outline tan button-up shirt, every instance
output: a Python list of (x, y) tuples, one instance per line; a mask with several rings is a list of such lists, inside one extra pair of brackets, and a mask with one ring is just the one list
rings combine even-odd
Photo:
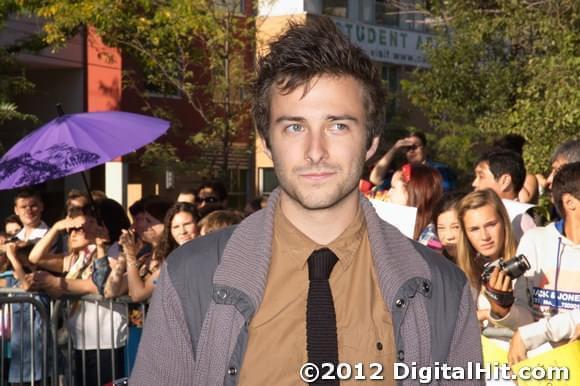
[[(393, 385), (392, 374), (395, 347), (391, 316), (384, 303), (378, 284), (369, 242), (366, 223), (360, 206), (353, 221), (337, 239), (325, 246), (315, 243), (290, 223), (278, 205), (275, 216), (272, 256), (262, 303), (250, 323), (248, 344), (240, 374), (240, 386), (269, 385), (292, 385), (301, 384), (299, 373), (301, 366), (308, 361), (306, 346), (306, 306), (309, 281), (307, 259), (314, 250), (327, 247), (339, 257), (329, 279), (336, 313), (339, 355), (339, 362), (351, 364), (353, 374), (350, 381), (341, 381), (342, 385), (362, 385), (364, 381), (354, 381), (355, 375), (364, 375), (369, 383)], [(369, 367), (374, 362), (382, 364), (383, 368), (379, 375), (384, 376), (384, 381), (369, 381), (370, 376), (379, 370)], [(356, 363), (362, 363), (362, 371), (355, 370)]]

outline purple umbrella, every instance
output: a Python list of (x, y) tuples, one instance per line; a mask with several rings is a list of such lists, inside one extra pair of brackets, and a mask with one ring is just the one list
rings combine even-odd
[(137, 114), (113, 111), (62, 115), (26, 136), (7, 152), (0, 161), (0, 190), (32, 185), (84, 171), (124, 155), (152, 142), (167, 131), (170, 124), (165, 120)]

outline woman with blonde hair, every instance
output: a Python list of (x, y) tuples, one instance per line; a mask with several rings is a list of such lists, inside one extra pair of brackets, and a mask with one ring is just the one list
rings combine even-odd
[(500, 258), (509, 259), (515, 254), (517, 245), (515, 239), (507, 212), (499, 196), (491, 189), (471, 192), (460, 201), (457, 207), (457, 212), (461, 229), (461, 233), (458, 241), (457, 258), (457, 264), (465, 273), (471, 285), (478, 311), (478, 319), (485, 325), (489, 319), (490, 304), (482, 290), (483, 284), (481, 278), (484, 265)]

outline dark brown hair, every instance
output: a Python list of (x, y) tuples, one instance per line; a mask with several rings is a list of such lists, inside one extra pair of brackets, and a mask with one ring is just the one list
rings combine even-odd
[(417, 208), (417, 217), (414, 232), (414, 239), (417, 240), (423, 229), (432, 221), (434, 207), (441, 199), (443, 195), (443, 191), (442, 178), (439, 172), (433, 168), (423, 164), (413, 163), (411, 169), (410, 179), (405, 184), (408, 196), (408, 205)]
[(365, 96), (364, 104), (366, 111), (367, 148), (371, 146), (372, 138), (380, 136), (385, 122), (384, 113), (384, 94), (380, 75), (376, 67), (365, 53), (349, 41), (329, 17), (320, 17), (313, 19), (308, 19), (305, 24), (290, 22), (288, 30), (269, 46), (269, 53), (259, 59), (257, 77), (253, 86), (254, 99), (253, 116), (259, 133), (269, 147), (270, 106), (272, 87), (277, 87), (280, 92), (287, 94), (304, 85), (307, 93), (311, 80), (321, 75), (344, 76), (351, 76), (361, 83)]
[(193, 223), (197, 226), (197, 222), (200, 220), (200, 216), (194, 204), (187, 202), (176, 202), (167, 212), (164, 221), (164, 226), (163, 235), (158, 250), (158, 255), (165, 259), (170, 253), (179, 246), (177, 242), (173, 237), (171, 233), (171, 224), (175, 215), (181, 212), (185, 212), (191, 214)]
[(554, 204), (563, 219), (567, 218), (566, 217), (562, 196), (567, 193), (580, 200), (580, 162), (575, 162), (573, 163), (569, 163), (562, 166), (555, 175), (552, 186), (552, 193)]

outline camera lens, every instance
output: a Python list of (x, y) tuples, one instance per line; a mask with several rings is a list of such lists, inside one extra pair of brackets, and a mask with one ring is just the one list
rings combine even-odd
[(524, 255), (519, 255), (505, 261), (501, 265), (502, 270), (506, 273), (513, 279), (518, 278), (527, 271), (530, 267), (529, 261), (527, 259)]

